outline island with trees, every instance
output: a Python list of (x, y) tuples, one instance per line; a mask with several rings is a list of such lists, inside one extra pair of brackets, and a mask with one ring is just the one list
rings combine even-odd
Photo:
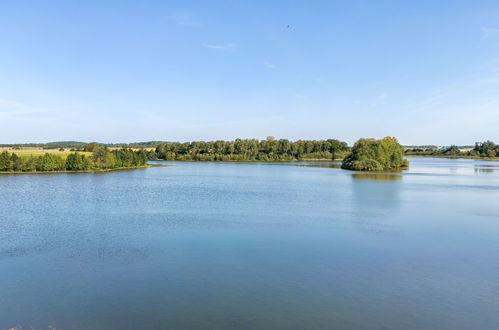
[(352, 148), (351, 152), (342, 162), (341, 168), (350, 170), (361, 171), (395, 171), (407, 168), (409, 164), (407, 160), (403, 158), (404, 154), (404, 149), (394, 137), (386, 137), (382, 139), (368, 139), (364, 138), (357, 141)]

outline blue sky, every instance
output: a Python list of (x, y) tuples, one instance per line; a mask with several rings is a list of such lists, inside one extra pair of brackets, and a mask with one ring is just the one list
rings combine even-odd
[(40, 1), (2, 0), (0, 6), (0, 143), (70, 140), (117, 142), (156, 140), (199, 140), (278, 137), (292, 139), (338, 138), (351, 143), (361, 137), (397, 136), (403, 144), (469, 144), (489, 138), (499, 143), (499, 1), (208, 1)]

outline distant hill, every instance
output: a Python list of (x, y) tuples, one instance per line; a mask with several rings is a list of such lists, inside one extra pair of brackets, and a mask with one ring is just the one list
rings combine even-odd
[(83, 146), (88, 143), (87, 142), (73, 141), (58, 141), (54, 142), (51, 142), (44, 144), (43, 148), (47, 149), (66, 148), (75, 147), (79, 147)]
[(66, 148), (81, 147), (88, 143), (85, 142), (73, 141), (55, 141), (57, 142), (39, 143), (14, 144), (0, 144), (0, 148), (34, 148), (51, 149)]
[[(89, 142), (75, 141), (55, 141), (53, 142), (44, 143), (6, 144), (0, 144), (0, 148), (17, 148), (24, 149), (28, 148), (45, 149), (57, 149), (61, 148), (70, 149), (74, 148), (77, 149), (85, 146)], [(165, 143), (164, 141), (147, 141), (145, 142), (121, 143), (98, 143), (101, 145), (114, 148), (124, 147), (129, 148), (155, 148), (159, 145)]]

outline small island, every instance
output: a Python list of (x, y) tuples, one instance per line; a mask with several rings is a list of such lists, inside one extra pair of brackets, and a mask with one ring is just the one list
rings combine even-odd
[(408, 168), (409, 162), (403, 158), (404, 154), (404, 149), (402, 145), (400, 145), (397, 139), (393, 137), (386, 137), (382, 139), (368, 139), (364, 138), (357, 141), (352, 148), (351, 152), (342, 162), (341, 168), (349, 170), (362, 171), (396, 171)]

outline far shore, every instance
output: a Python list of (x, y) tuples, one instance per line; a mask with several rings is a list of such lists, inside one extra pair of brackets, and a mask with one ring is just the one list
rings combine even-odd
[(480, 160), (478, 159), (485, 160), (499, 160), (499, 157), (489, 157), (471, 156), (461, 155), (463, 156), (459, 156), (439, 155), (406, 155), (403, 157), (410, 158), (437, 158), (456, 159), (473, 159)]

